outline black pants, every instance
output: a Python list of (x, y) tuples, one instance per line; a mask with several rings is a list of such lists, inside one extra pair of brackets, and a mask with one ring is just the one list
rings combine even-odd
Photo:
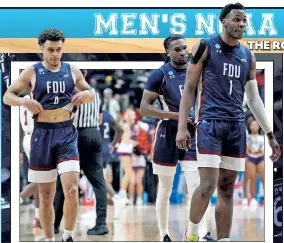
[[(78, 128), (78, 146), (80, 161), (80, 166), (93, 188), (96, 198), (96, 215), (97, 213), (96, 225), (101, 225), (106, 224), (107, 204), (107, 195), (103, 171), (102, 148), (102, 138), (100, 133), (97, 128)], [(54, 202), (55, 214), (55, 222), (54, 226), (59, 227), (63, 214), (64, 195), (63, 190), (60, 179), (58, 176), (56, 193)]]

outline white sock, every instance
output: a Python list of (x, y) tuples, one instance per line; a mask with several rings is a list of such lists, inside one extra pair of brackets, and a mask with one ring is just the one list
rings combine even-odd
[(55, 237), (51, 237), (53, 238), (45, 239), (45, 242), (55, 242)]
[(188, 237), (189, 236), (198, 236), (198, 234), (199, 224), (195, 224), (193, 223), (189, 220), (187, 232)]
[(223, 241), (228, 242), (231, 240), (228, 238), (223, 238), (219, 240), (218, 241), (218, 242), (221, 241), (225, 242)]
[(73, 231), (67, 230), (64, 229), (64, 232), (62, 236), (63, 240), (64, 241), (65, 241), (70, 237), (74, 238), (73, 237)]
[(169, 176), (159, 175), (159, 181), (158, 192), (156, 202), (156, 211), (159, 227), (160, 233), (160, 237), (162, 238), (167, 234), (169, 234), (168, 225), (169, 204), (169, 199), (172, 191), (172, 187), (174, 178), (174, 176)]
[(127, 195), (126, 190), (120, 190), (119, 192), (119, 196), (122, 198), (127, 198)]
[(206, 223), (206, 215), (204, 215), (201, 220), (199, 224), (198, 233), (199, 237), (202, 238), (206, 235), (208, 231)]
[(35, 208), (35, 218), (39, 219), (39, 208)]
[[(195, 190), (199, 185), (200, 184), (199, 171), (197, 170), (193, 170), (191, 171), (183, 171), (186, 181), (188, 190), (188, 196), (190, 200), (190, 204), (191, 203), (191, 199), (193, 194)], [(200, 238), (203, 238), (206, 234), (208, 232), (206, 224), (206, 211), (205, 213), (201, 220), (198, 224), (196, 224), (192, 223), (189, 219), (187, 235), (197, 235), (197, 233)], [(192, 163), (192, 161), (188, 161), (184, 163)]]
[(112, 200), (113, 202), (121, 198), (120, 197), (118, 194), (115, 194), (112, 198)]

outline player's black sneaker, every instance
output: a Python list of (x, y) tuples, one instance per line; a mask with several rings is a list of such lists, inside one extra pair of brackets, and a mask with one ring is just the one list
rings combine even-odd
[(164, 242), (171, 242), (172, 241), (169, 236), (168, 234), (164, 236), (163, 241)]
[(215, 240), (211, 237), (211, 233), (209, 232), (205, 233), (207, 234), (202, 238), (203, 241), (210, 242), (215, 242)]
[(62, 242), (69, 242), (73, 242), (73, 239), (74, 238), (70, 237), (65, 241), (62, 239)]
[(60, 232), (59, 227), (55, 227), (54, 225), (54, 234), (58, 234)]

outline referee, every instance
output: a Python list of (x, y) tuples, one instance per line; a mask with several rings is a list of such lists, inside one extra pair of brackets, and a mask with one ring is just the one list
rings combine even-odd
[[(87, 231), (87, 235), (101, 235), (109, 233), (106, 223), (107, 207), (107, 196), (104, 176), (103, 173), (103, 162), (102, 155), (103, 151), (102, 148), (103, 142), (99, 128), (99, 126), (102, 122), (102, 111), (103, 101), (99, 92), (94, 89), (96, 95), (94, 103), (88, 104), (82, 104), (77, 111), (74, 120), (74, 124), (78, 131), (78, 146), (80, 161), (80, 166), (93, 188), (96, 198), (96, 225)], [(59, 233), (59, 228), (63, 213), (64, 196), (60, 180), (57, 180), (57, 185), (56, 194), (54, 202), (55, 212), (55, 223), (54, 225), (55, 233)]]

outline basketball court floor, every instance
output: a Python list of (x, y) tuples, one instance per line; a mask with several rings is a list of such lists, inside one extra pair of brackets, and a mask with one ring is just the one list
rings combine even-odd
[[(109, 234), (102, 236), (88, 236), (86, 232), (88, 229), (93, 227), (95, 222), (95, 217), (92, 207), (80, 206), (80, 212), (75, 231), (75, 241), (159, 241), (159, 233), (154, 205), (145, 205), (140, 207), (132, 206), (127, 206), (121, 213), (120, 219), (113, 220), (113, 206), (108, 206), (108, 211), (107, 222), (109, 229)], [(234, 208), (234, 216), (231, 234), (231, 241), (264, 241), (264, 206), (253, 207), (237, 205)], [(33, 218), (34, 216), (33, 205), (20, 205), (20, 241), (44, 241), (42, 230), (33, 228)], [(170, 210), (169, 223), (170, 235), (173, 241), (181, 241), (183, 233), (187, 226), (189, 211), (189, 205), (171, 205)], [(214, 217), (214, 207), (210, 206), (207, 212), (208, 218), (207, 225), (214, 239), (216, 239), (216, 229)], [(56, 235), (56, 240), (61, 242), (61, 237), (64, 225), (64, 221), (61, 222), (60, 234)]]

